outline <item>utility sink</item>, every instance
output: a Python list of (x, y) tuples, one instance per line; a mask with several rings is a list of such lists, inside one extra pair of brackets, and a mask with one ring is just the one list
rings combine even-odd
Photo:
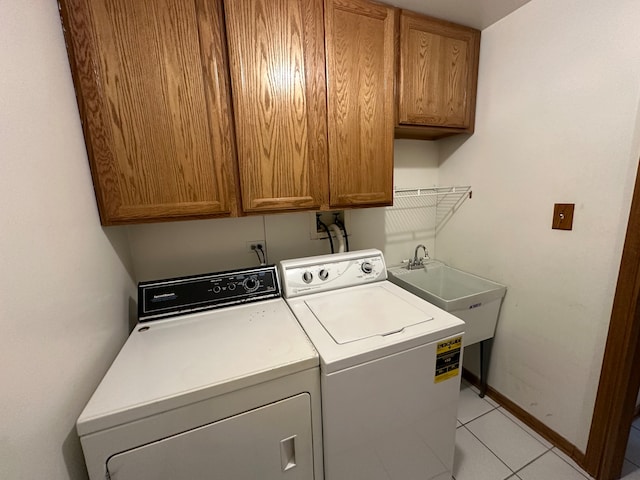
[(494, 337), (501, 302), (506, 292), (505, 286), (472, 274), (448, 266), (438, 262), (428, 263), (424, 268), (409, 270), (404, 266), (388, 268), (388, 277), (391, 282), (420, 297), (432, 304), (464, 320), (466, 324), (464, 344), (469, 345)]

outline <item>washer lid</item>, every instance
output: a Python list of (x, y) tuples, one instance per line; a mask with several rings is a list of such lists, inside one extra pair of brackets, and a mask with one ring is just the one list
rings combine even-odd
[(317, 297), (304, 302), (336, 343), (344, 344), (375, 336), (384, 336), (400, 332), (407, 327), (430, 321), (433, 317), (425, 315), (425, 312), (417, 308), (381, 286), (373, 286), (363, 290), (348, 290), (336, 292), (329, 296)]
[(383, 281), (344, 289), (315, 293), (286, 300), (320, 355), (322, 373), (329, 374), (450, 337), (463, 335), (464, 329), (463, 321), (390, 282)]

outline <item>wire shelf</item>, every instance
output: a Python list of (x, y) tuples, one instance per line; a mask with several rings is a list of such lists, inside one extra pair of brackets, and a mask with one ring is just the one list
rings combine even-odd
[[(394, 188), (394, 205), (388, 209), (395, 212), (404, 219), (403, 224), (410, 225), (414, 228), (421, 223), (423, 228), (434, 228), (437, 233), (449, 219), (472, 193), (471, 186), (449, 186), (447, 187), (407, 188)], [(425, 226), (425, 222), (433, 224)]]

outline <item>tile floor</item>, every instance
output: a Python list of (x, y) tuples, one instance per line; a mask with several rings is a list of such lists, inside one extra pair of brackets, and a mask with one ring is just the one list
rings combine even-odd
[(640, 480), (640, 416), (634, 420), (634, 421), (631, 427), (625, 457), (622, 474), (621, 478), (625, 480)]
[[(581, 480), (593, 478), (586, 473), (571, 459), (534, 431), (513, 416), (488, 397), (480, 399), (476, 389), (463, 381), (460, 393), (453, 474), (455, 480)], [(627, 480), (640, 480), (640, 418), (632, 426), (622, 479)]]

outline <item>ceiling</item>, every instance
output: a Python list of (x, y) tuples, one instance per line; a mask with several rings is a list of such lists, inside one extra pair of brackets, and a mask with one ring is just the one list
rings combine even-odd
[(456, 23), (473, 27), (481, 30), (498, 21), (530, 1), (531, 0), (386, 0), (385, 3)]

